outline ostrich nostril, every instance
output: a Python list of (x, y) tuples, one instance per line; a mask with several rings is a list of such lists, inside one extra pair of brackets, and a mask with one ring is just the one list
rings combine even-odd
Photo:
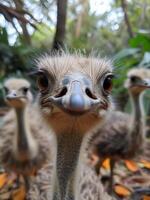
[(89, 88), (86, 88), (85, 92), (88, 97), (90, 97), (90, 98), (95, 100), (96, 99), (98, 98), (91, 92)]
[(66, 95), (67, 91), (68, 91), (66, 87), (64, 87), (56, 96), (55, 94), (55, 98), (64, 97), (62, 96)]

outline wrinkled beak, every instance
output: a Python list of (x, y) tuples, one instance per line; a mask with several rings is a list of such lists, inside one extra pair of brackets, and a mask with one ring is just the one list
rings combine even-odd
[(50, 97), (50, 100), (57, 106), (67, 112), (69, 112), (75, 114), (82, 114), (90, 110), (96, 106), (100, 101), (91, 91), (85, 84), (80, 81), (76, 80), (73, 80), (69, 85), (64, 87), (61, 92), (57, 95)]
[(9, 92), (6, 96), (7, 101), (18, 100), (21, 98), (25, 98), (25, 96), (23, 95), (18, 95), (16, 91), (17, 90), (13, 90)]
[(12, 100), (17, 98), (17, 95), (15, 90), (12, 90), (14, 91), (10, 91), (6, 96), (7, 101), (8, 100)]

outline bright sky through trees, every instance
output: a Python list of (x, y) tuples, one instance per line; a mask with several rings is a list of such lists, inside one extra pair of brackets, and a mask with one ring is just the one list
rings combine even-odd
[[(111, 4), (112, 0), (89, 0), (90, 2), (90, 4), (91, 12), (95, 12), (97, 15), (100, 14), (104, 14), (105, 12), (110, 10), (111, 9), (110, 2)], [(14, 29), (10, 23), (6, 22), (3, 16), (1, 14), (0, 16), (0, 26), (6, 27), (9, 35), (10, 36), (9, 38), (10, 44), (13, 44), (15, 42), (17, 35), (16, 31)], [(40, 20), (39, 16), (35, 11), (34, 15), (37, 20), (39, 19)], [(51, 17), (54, 22), (55, 20), (56, 17), (54, 16), (54, 12), (53, 12)], [(20, 27), (16, 20), (15, 19), (15, 23), (19, 31), (20, 31), (19, 27)], [(29, 26), (28, 29), (29, 27), (29, 32), (33, 32), (32, 27)], [(29, 1), (28, 2), (29, 4)]]
[(111, 4), (112, 0), (90, 0), (90, 4), (91, 10), (92, 12), (96, 12), (96, 14), (102, 14), (107, 11), (111, 9), (110, 2)]

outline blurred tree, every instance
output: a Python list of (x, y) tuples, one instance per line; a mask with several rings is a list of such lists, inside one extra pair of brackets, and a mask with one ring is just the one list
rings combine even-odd
[[(22, 29), (23, 37), (23, 39), (25, 43), (30, 45), (31, 43), (31, 39), (27, 28), (27, 24), (22, 22), (23, 21), (18, 20), (20, 21), (18, 21)], [(24, 2), (21, 0), (13, 0), (16, 8), (17, 12), (22, 13), (22, 15), (25, 19), (25, 14), (21, 12), (24, 10)]]
[(130, 37), (132, 38), (133, 37), (133, 33), (131, 25), (127, 12), (127, 4), (126, 0), (121, 0), (121, 4), (124, 15), (124, 20), (127, 27), (128, 32)]
[(67, 0), (57, 0), (57, 19), (56, 30), (53, 43), (52, 48), (52, 50), (56, 51), (62, 48), (64, 48), (64, 42), (65, 38), (66, 26), (67, 8)]
[[(19, 32), (17, 27), (14, 21), (14, 18), (17, 19), (18, 23), (21, 25), (23, 38), (26, 43), (26, 44), (30, 44), (30, 36), (27, 29), (27, 24), (30, 24), (35, 30), (36, 28), (35, 21), (36, 23), (37, 21), (33, 16), (33, 15), (24, 9), (24, 6), (22, 1), (20, 0), (16, 0), (12, 1), (14, 2), (16, 7), (11, 6), (7, 6), (1, 3), (0, 4), (0, 13), (3, 14), (4, 18), (9, 22), (10, 22), (15, 29), (19, 36), (21, 36), (20, 32)], [(32, 23), (30, 19), (34, 20), (34, 23)], [(30, 18), (29, 20), (28, 17)]]
[[(119, 27), (120, 24), (123, 19), (119, 17), (115, 20), (111, 17), (115, 15), (119, 12), (116, 10), (117, 9), (112, 7), (112, 10), (108, 11), (103, 14), (96, 14), (95, 12), (91, 12), (91, 10), (90, 5), (88, 0), (85, 1), (81, 0), (74, 0), (76, 1), (72, 1), (68, 8), (68, 12), (67, 33), (67, 38), (66, 42), (68, 46), (72, 48), (83, 49), (88, 52), (92, 49), (94, 49), (99, 52), (101, 56), (111, 56), (121, 49), (123, 45), (124, 46), (127, 46), (127, 32), (123, 25), (123, 31)], [(101, 10), (100, 4), (99, 6), (99, 10)], [(122, 11), (118, 11), (121, 12), (122, 14)]]

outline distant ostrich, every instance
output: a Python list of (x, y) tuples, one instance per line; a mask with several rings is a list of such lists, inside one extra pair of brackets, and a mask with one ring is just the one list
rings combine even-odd
[[(39, 101), (43, 117), (54, 132), (55, 140), (54, 146), (56, 150), (56, 156), (55, 165), (53, 173), (53, 191), (50, 196), (45, 198), (51, 200), (108, 200), (112, 199), (103, 189), (102, 185), (99, 180), (93, 169), (84, 162), (84, 157), (86, 157), (86, 141), (88, 141), (88, 137), (93, 137), (88, 131), (97, 125), (102, 123), (111, 105), (110, 95), (112, 87), (112, 79), (113, 75), (111, 63), (108, 61), (102, 59), (77, 55), (69, 55), (62, 53), (62, 55), (48, 56), (41, 57), (38, 62), (37, 80), (38, 86), (40, 92), (39, 97)], [(34, 191), (31, 191), (31, 195), (34, 196)], [(41, 196), (43, 198), (42, 193)]]
[(127, 75), (127, 79), (125, 83), (125, 87), (129, 89), (128, 90), (130, 97), (132, 105), (132, 115), (117, 111), (111, 113), (105, 121), (104, 124), (99, 126), (95, 129), (93, 129), (94, 136), (89, 144), (89, 158), (92, 158), (92, 155), (96, 155), (98, 159), (96, 162), (91, 160), (91, 164), (95, 167), (97, 173), (99, 174), (101, 165), (106, 158), (110, 158), (111, 176), (110, 189), (112, 193), (113, 181), (113, 174), (114, 166), (117, 160), (124, 159), (132, 159), (142, 151), (144, 142), (145, 124), (144, 119), (143, 98), (143, 93), (145, 89), (150, 88), (150, 70), (142, 68), (136, 68), (130, 70)]
[[(4, 84), (5, 96), (5, 100), (8, 105), (12, 107), (12, 110), (4, 117), (3, 122), (0, 128), (0, 159), (5, 168), (6, 169), (12, 171), (17, 172), (17, 174), (21, 174), (25, 177), (32, 174), (42, 167), (47, 161), (48, 163), (50, 159), (51, 145), (51, 135), (50, 135), (46, 125), (43, 121), (38, 110), (38, 106), (32, 103), (32, 95), (30, 89), (30, 84), (27, 80), (23, 79), (12, 78), (7, 80)], [(25, 181), (28, 181), (28, 178), (25, 178)]]

